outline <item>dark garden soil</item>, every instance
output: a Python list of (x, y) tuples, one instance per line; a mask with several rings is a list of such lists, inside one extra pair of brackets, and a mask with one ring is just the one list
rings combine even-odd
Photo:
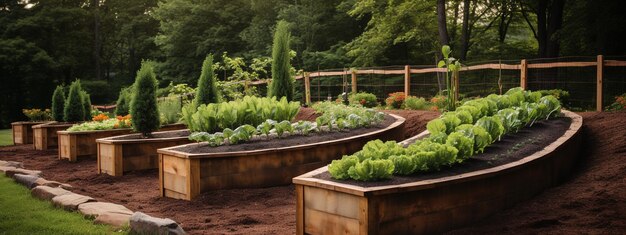
[[(293, 186), (287, 186), (267, 188), (218, 190), (202, 194), (192, 202), (160, 197), (157, 170), (130, 172), (121, 178), (97, 174), (96, 158), (79, 159), (75, 164), (58, 160), (56, 151), (34, 151), (31, 145), (0, 147), (0, 160), (22, 161), (27, 169), (42, 170), (45, 178), (73, 184), (75, 192), (93, 197), (99, 200), (122, 204), (135, 211), (141, 211), (155, 216), (172, 218), (181, 224), (185, 230), (193, 234), (293, 234), (295, 230), (295, 195)], [(454, 234), (537, 234), (543, 233), (560, 234), (622, 234), (626, 229), (626, 112), (614, 113), (582, 113), (584, 120), (584, 158), (572, 178), (560, 186), (550, 189), (530, 200), (482, 221), (471, 227), (450, 232)], [(385, 111), (406, 117), (407, 136), (415, 135), (424, 130), (425, 122), (438, 116), (436, 112), (413, 111)]]
[(568, 118), (558, 118), (552, 120), (536, 122), (532, 127), (525, 128), (516, 133), (506, 135), (501, 138), (501, 140), (487, 147), (484, 152), (473, 156), (461, 164), (456, 164), (450, 167), (443, 168), (439, 171), (408, 176), (395, 176), (388, 180), (369, 182), (350, 180), (333, 180), (328, 172), (324, 172), (314, 176), (315, 178), (354, 185), (364, 187), (375, 187), (380, 186), (395, 185), (456, 175), (489, 168), (502, 165), (516, 161), (541, 150), (563, 135), (567, 129), (568, 130), (572, 120)]
[[(186, 130), (165, 131), (167, 132), (153, 133), (151, 137), (151, 139), (164, 138), (168, 138), (185, 137), (189, 136), (189, 130), (184, 129)], [(127, 135), (111, 138), (114, 140), (133, 140), (144, 139), (144, 137), (140, 134), (129, 134), (131, 135)]]
[(359, 135), (382, 129), (394, 123), (397, 120), (389, 115), (385, 115), (385, 119), (381, 124), (365, 128), (360, 128), (338, 132), (329, 132), (311, 133), (308, 135), (297, 135), (280, 138), (270, 135), (269, 139), (264, 136), (258, 136), (244, 143), (233, 145), (224, 145), (216, 147), (212, 147), (205, 143), (184, 145), (184, 147), (179, 147), (172, 149), (174, 150), (189, 153), (210, 153), (225, 152), (244, 151), (295, 146), (301, 145), (341, 139)]

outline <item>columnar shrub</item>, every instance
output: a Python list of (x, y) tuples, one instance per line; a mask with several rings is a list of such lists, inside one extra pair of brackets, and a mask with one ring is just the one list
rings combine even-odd
[(158, 110), (156, 93), (157, 83), (153, 69), (148, 63), (143, 63), (142, 68), (138, 71), (135, 83), (134, 82), (133, 93), (130, 106), (130, 111), (132, 123), (134, 130), (141, 133), (146, 137), (159, 128), (160, 122), (159, 114)]
[(91, 102), (90, 95), (85, 91), (81, 91), (82, 104), (84, 108), (84, 120), (86, 121), (90, 121), (91, 119)]
[(85, 113), (84, 108), (82, 96), (81, 94), (82, 90), (79, 79), (70, 84), (70, 89), (64, 107), (64, 120), (67, 122), (76, 122), (84, 120)]
[(131, 95), (131, 89), (132, 88), (129, 87), (121, 89), (116, 104), (115, 114), (118, 116), (125, 116), (129, 114), (129, 107)]
[(213, 57), (210, 53), (205, 59), (203, 63), (202, 70), (198, 83), (195, 100), (196, 108), (202, 104), (217, 103), (220, 101), (220, 95), (217, 88), (216, 81), (216, 77), (214, 73), (213, 64)]
[(277, 25), (273, 40), (272, 57), (272, 80), (268, 92), (268, 97), (274, 96), (278, 99), (285, 97), (290, 101), (294, 99), (294, 92), (293, 79), (290, 73), (291, 68), (290, 61), (290, 52), (289, 43), (290, 37), (289, 26), (286, 21), (279, 21)]
[(63, 86), (57, 86), (53, 94), (52, 99), (52, 104), (51, 108), (53, 119), (56, 121), (63, 121), (64, 117), (64, 112), (65, 94)]

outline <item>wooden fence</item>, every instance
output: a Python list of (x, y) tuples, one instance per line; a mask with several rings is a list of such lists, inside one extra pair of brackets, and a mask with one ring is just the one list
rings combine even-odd
[[(540, 63), (531, 63), (530, 65), (526, 59), (521, 60), (519, 64), (489, 63), (462, 67), (456, 79), (462, 79), (462, 75), (464, 71), (471, 71), (488, 69), (495, 70), (518, 70), (520, 75), (519, 86), (525, 89), (528, 87), (528, 69), (542, 69), (572, 67), (596, 67), (596, 111), (602, 111), (603, 105), (603, 70), (605, 66), (626, 67), (626, 61), (616, 60), (604, 60), (603, 55), (598, 55), (596, 61), (590, 62), (562, 62)], [(389, 70), (385, 69), (355, 69), (340, 71), (328, 71), (304, 72), (303, 75), (296, 76), (296, 79), (303, 79), (305, 88), (305, 103), (311, 103), (311, 84), (310, 79), (318, 77), (343, 76), (350, 76), (351, 80), (351, 92), (357, 92), (357, 76), (366, 74), (399, 75), (404, 75), (404, 94), (410, 94), (411, 84), (411, 74), (436, 73), (446, 72), (446, 68), (412, 68), (408, 64), (402, 69)], [(460, 84), (457, 80), (456, 85)]]

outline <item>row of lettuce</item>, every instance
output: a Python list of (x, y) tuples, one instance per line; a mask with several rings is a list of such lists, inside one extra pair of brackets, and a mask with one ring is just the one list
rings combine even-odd
[(371, 181), (389, 179), (394, 175), (408, 175), (434, 171), (463, 162), (475, 154), (483, 152), (486, 147), (498, 140), (505, 134), (515, 132), (526, 126), (531, 126), (538, 120), (546, 119), (560, 115), (561, 103), (552, 95), (543, 96), (538, 92), (525, 91), (520, 88), (514, 88), (502, 95), (492, 95), (466, 102), (454, 111), (444, 113), (440, 117), (429, 122), (426, 127), (430, 133), (429, 137), (419, 140), (405, 148), (393, 141), (383, 142), (379, 140), (370, 141), (359, 151), (352, 155), (344, 156), (339, 160), (335, 160), (327, 167), (332, 178), (343, 180), (350, 179), (362, 181)]
[(299, 102), (288, 102), (285, 97), (278, 101), (274, 98), (261, 98), (245, 96), (242, 100), (197, 106), (195, 110), (193, 105), (188, 106), (183, 109), (183, 119), (192, 133), (188, 139), (198, 142), (206, 142), (210, 146), (215, 146), (237, 144), (255, 139), (283, 138), (287, 135), (307, 135), (317, 132), (326, 132), (341, 131), (363, 127), (367, 127), (381, 123), (384, 119), (384, 114), (370, 109), (348, 106), (326, 102), (316, 104), (314, 108), (320, 115), (314, 122), (303, 120), (292, 123), (301, 108)]

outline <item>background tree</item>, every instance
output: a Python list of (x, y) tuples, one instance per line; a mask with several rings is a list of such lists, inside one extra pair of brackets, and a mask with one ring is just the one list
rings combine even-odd
[(85, 112), (83, 102), (83, 98), (81, 94), (82, 90), (80, 80), (75, 80), (70, 86), (68, 96), (65, 102), (64, 109), (64, 120), (67, 122), (76, 122), (83, 121)]
[(268, 97), (276, 97), (278, 100), (285, 96), (290, 102), (294, 97), (293, 77), (291, 75), (290, 52), (289, 44), (290, 36), (288, 23), (285, 21), (279, 21), (277, 24), (273, 42), (272, 57), (272, 80), (269, 86), (268, 93)]
[(142, 68), (138, 71), (136, 80), (133, 86), (133, 94), (130, 106), (131, 122), (135, 131), (142, 133), (143, 137), (149, 137), (151, 133), (159, 128), (160, 120), (157, 102), (156, 91), (157, 83), (155, 74), (152, 67), (149, 63), (143, 63)]
[(52, 100), (51, 110), (53, 119), (60, 122), (64, 120), (64, 112), (65, 94), (65, 90), (63, 86), (57, 86), (53, 93)]
[(202, 71), (198, 83), (198, 87), (196, 91), (195, 103), (198, 107), (202, 104), (217, 103), (220, 101), (220, 95), (217, 88), (216, 80), (216, 76), (214, 72), (213, 65), (213, 55), (208, 54), (205, 59), (202, 66)]

